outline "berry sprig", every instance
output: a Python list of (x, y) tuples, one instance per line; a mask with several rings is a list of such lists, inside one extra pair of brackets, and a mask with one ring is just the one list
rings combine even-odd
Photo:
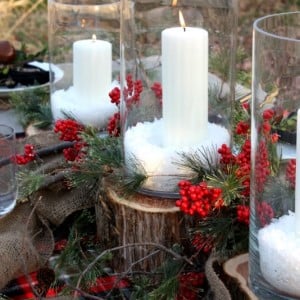
[[(143, 88), (142, 81), (140, 80), (133, 81), (132, 75), (128, 74), (126, 78), (126, 86), (124, 89), (124, 99), (126, 103), (127, 108), (128, 108), (135, 104), (138, 104), (140, 100), (140, 96), (143, 90)], [(111, 116), (108, 121), (107, 130), (110, 136), (117, 137), (120, 135), (120, 111), (112, 116)], [(121, 93), (120, 88), (116, 87), (109, 93), (109, 97), (111, 98), (111, 103), (117, 104), (117, 108), (120, 104)]]
[(140, 96), (143, 90), (143, 85), (141, 80), (139, 80), (133, 81), (131, 73), (126, 76), (127, 87), (124, 88), (124, 96), (127, 107), (130, 107), (135, 104), (139, 104), (138, 103), (140, 99)]
[(83, 125), (72, 119), (66, 119), (62, 120), (57, 120), (54, 127), (54, 132), (56, 133), (60, 133), (60, 135), (59, 139), (63, 141), (77, 141), (81, 140), (80, 134), (83, 130), (84, 129)]
[(208, 187), (207, 182), (202, 182), (197, 185), (192, 185), (190, 181), (183, 180), (178, 183), (179, 189), (180, 199), (176, 201), (176, 205), (185, 213), (189, 215), (197, 215), (204, 218), (211, 214), (213, 210), (217, 209), (223, 206), (224, 204), (222, 197), (222, 190), (218, 188)]
[(159, 101), (159, 102), (162, 106), (162, 88), (161, 83), (157, 82), (154, 82), (151, 88), (151, 89), (154, 93), (156, 97)]
[(213, 248), (214, 244), (213, 239), (211, 236), (202, 234), (203, 233), (195, 233), (191, 241), (192, 244), (197, 251), (201, 251), (206, 254), (209, 254)]
[(264, 140), (261, 140), (258, 146), (258, 151), (257, 151), (255, 167), (256, 177), (256, 187), (259, 192), (262, 192), (266, 181), (271, 172), (270, 166), (269, 155), (266, 143)]
[(120, 112), (116, 113), (109, 119), (107, 127), (107, 130), (110, 136), (117, 137), (120, 135)]
[(54, 132), (56, 133), (60, 133), (59, 139), (65, 141), (67, 141), (74, 142), (73, 146), (65, 149), (63, 151), (64, 156), (67, 161), (77, 161), (84, 157), (84, 153), (83, 149), (87, 145), (82, 141), (81, 134), (84, 130), (84, 126), (78, 122), (74, 120), (70, 119), (65, 119), (63, 120), (57, 120), (54, 127)]
[(238, 205), (237, 208), (237, 221), (244, 224), (249, 225), (250, 211), (250, 210), (249, 206), (245, 205)]
[(268, 204), (268, 203), (264, 201), (260, 203), (259, 202), (256, 204), (257, 206), (258, 217), (262, 226), (263, 227), (269, 224), (274, 217), (275, 216), (274, 211), (270, 204)]
[(120, 89), (117, 87), (115, 87), (109, 94), (110, 99), (111, 97), (111, 103), (113, 103), (117, 105), (117, 107), (120, 103), (120, 99), (121, 95)]
[(296, 169), (296, 159), (290, 159), (287, 165), (286, 170), (286, 178), (292, 188), (295, 188)]
[(33, 161), (36, 157), (35, 147), (31, 144), (25, 144), (24, 148), (24, 152), (23, 154), (19, 154), (15, 155), (14, 160), (18, 165), (23, 165), (28, 164), (28, 163)]
[(180, 273), (179, 280), (179, 288), (178, 293), (176, 297), (176, 300), (186, 300), (184, 299), (194, 300), (199, 299), (199, 292), (202, 286), (204, 285), (205, 281), (205, 274), (202, 272), (191, 272), (193, 271), (181, 274)]

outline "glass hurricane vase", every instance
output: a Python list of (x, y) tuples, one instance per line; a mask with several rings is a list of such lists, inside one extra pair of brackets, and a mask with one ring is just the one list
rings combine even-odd
[(161, 1), (121, 0), (121, 90), (122, 94), (121, 109), (121, 126), (122, 130), (126, 173), (132, 180), (141, 179), (141, 184), (137, 185), (140, 192), (152, 195), (166, 197), (178, 197), (177, 184), (179, 180), (190, 178), (193, 174), (182, 161), (183, 156), (196, 155), (205, 164), (205, 154), (210, 153), (214, 160), (217, 148), (223, 143), (230, 144), (231, 128), (231, 111), (234, 97), (235, 75), (235, 65), (237, 5), (236, 1)]
[(49, 46), (51, 77), (51, 107), (54, 120), (65, 118), (74, 118), (85, 125), (92, 126), (100, 130), (106, 129), (108, 120), (117, 110), (117, 106), (110, 101), (109, 93), (114, 86), (118, 86), (119, 68), (120, 5), (118, 1), (108, 0), (48, 0)]
[(262, 17), (254, 22), (253, 48), (252, 113), (251, 119), (252, 125), (251, 143), (252, 147), (252, 159), (250, 237), (250, 285), (254, 293), (261, 299), (300, 299), (300, 258), (299, 254), (300, 244), (300, 116), (299, 112), (300, 104), (300, 12), (290, 12)]

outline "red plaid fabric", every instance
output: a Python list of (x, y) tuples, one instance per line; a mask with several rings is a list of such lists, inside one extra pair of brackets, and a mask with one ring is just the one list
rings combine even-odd
[[(11, 281), (5, 288), (0, 291), (0, 294), (4, 295), (13, 300), (19, 300), (34, 299), (36, 298), (32, 288), (36, 289), (37, 292), (40, 292), (39, 285), (37, 280), (36, 271), (26, 276), (22, 276), (17, 279)], [(105, 276), (97, 279), (95, 284), (90, 287), (89, 293), (94, 295), (103, 296), (107, 293), (113, 290), (124, 290), (125, 294), (129, 294), (127, 290), (130, 286), (129, 281), (122, 279), (121, 280), (116, 276)], [(44, 297), (49, 298), (56, 297), (63, 288), (63, 283), (58, 287), (49, 289)]]

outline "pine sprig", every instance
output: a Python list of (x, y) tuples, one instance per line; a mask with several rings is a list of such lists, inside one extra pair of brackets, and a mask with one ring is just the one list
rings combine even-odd
[(243, 198), (242, 192), (244, 188), (242, 184), (243, 178), (239, 178), (235, 175), (235, 171), (236, 167), (228, 165), (226, 170), (219, 169), (213, 172), (209, 173), (206, 177), (208, 184), (222, 189), (222, 197), (226, 206), (230, 206), (237, 198), (241, 202)]
[(26, 171), (19, 171), (17, 177), (18, 177), (19, 187), (19, 197), (25, 198), (37, 191), (38, 191), (43, 184), (45, 180), (45, 175), (41, 174), (37, 174), (36, 172), (28, 170), (24, 170)]
[(178, 162), (176, 162), (177, 165), (182, 167), (191, 171), (191, 181), (195, 183), (203, 180), (209, 174), (214, 173), (219, 169), (219, 164), (217, 158), (217, 151), (215, 147), (207, 148), (199, 149), (193, 153), (181, 153), (181, 160)]
[[(165, 261), (163, 265), (156, 270), (153, 270), (150, 275), (133, 276), (134, 283), (132, 297), (133, 295), (133, 299), (145, 299), (154, 300), (158, 299), (163, 300), (168, 300), (175, 299), (178, 292), (179, 286), (179, 275), (184, 268), (185, 264), (182, 260), (178, 260), (168, 257)], [(182, 252), (182, 248), (175, 244), (172, 248), (176, 253)]]
[(14, 108), (19, 118), (21, 124), (25, 127), (32, 123), (35, 127), (42, 129), (46, 129), (51, 127), (52, 123), (52, 114), (49, 102), (49, 90), (42, 88), (36, 88), (36, 89), (25, 91), (21, 93), (12, 93), (10, 97), (10, 103)]
[(90, 131), (82, 134), (83, 141), (88, 145), (85, 149), (86, 152), (83, 158), (78, 162), (74, 162), (74, 171), (70, 173), (68, 177), (74, 187), (88, 184), (95, 184), (102, 176), (106, 176), (112, 173), (114, 168), (116, 169), (121, 167), (123, 165), (122, 160), (121, 141), (117, 138), (103, 137), (99, 137), (94, 131), (90, 129)]
[[(95, 217), (90, 210), (83, 210), (73, 223), (70, 231), (67, 244), (63, 252), (59, 255), (58, 259), (55, 263), (56, 274), (57, 278), (66, 274), (70, 276), (68, 282), (69, 286), (75, 286), (79, 277), (86, 268), (94, 259), (99, 250), (93, 241), (87, 240), (89, 229), (95, 225)], [(85, 272), (85, 276), (81, 278), (81, 282), (80, 289), (86, 290), (94, 283), (99, 276), (102, 276), (108, 274), (105, 270), (107, 264), (112, 258), (111, 253), (107, 253), (93, 265), (93, 268), (89, 268), (88, 272)], [(92, 255), (94, 251), (96, 255)]]
[(215, 249), (220, 256), (224, 258), (231, 257), (247, 249), (248, 243), (248, 231), (245, 224), (241, 224), (236, 222), (236, 217), (232, 209), (228, 208), (226, 214), (224, 210), (219, 216), (215, 214), (209, 217), (200, 220), (197, 226), (193, 229), (193, 233), (199, 233), (202, 235), (206, 236), (208, 235), (213, 238)]
[(131, 167), (131, 171), (124, 176), (122, 180), (122, 187), (123, 191), (127, 194), (132, 194), (136, 192), (142, 185), (148, 177), (145, 170), (143, 166), (139, 160), (133, 156), (130, 159), (129, 163)]

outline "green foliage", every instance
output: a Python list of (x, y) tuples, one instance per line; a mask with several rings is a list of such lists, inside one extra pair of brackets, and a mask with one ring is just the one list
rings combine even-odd
[(213, 73), (219, 76), (224, 82), (228, 81), (229, 77), (229, 73), (232, 53), (231, 55), (231, 49), (225, 48), (227, 47), (222, 47), (220, 51), (219, 52), (215, 52), (210, 56), (209, 63), (209, 70)]
[(190, 180), (195, 183), (202, 181), (209, 174), (216, 172), (219, 166), (217, 158), (217, 149), (213, 148), (208, 148), (204, 149), (199, 149), (193, 153), (181, 153), (181, 161), (177, 162), (177, 164), (187, 170), (191, 170)]
[[(131, 299), (160, 300), (171, 300), (175, 299), (178, 291), (179, 285), (179, 275), (184, 268), (184, 264), (183, 261), (176, 260), (172, 258), (168, 257), (162, 266), (156, 270), (154, 270), (149, 274), (141, 274), (133, 277), (133, 290), (131, 295)], [(178, 253), (182, 252), (182, 248), (175, 244), (172, 249), (172, 250)]]
[(18, 172), (19, 192), (19, 198), (25, 198), (37, 191), (39, 190), (39, 189), (42, 185), (44, 183), (45, 177), (43, 174), (37, 174), (36, 172), (29, 170), (26, 170)]
[(16, 93), (12, 93), (9, 100), (11, 104), (14, 108), (17, 114), (22, 125), (26, 127), (30, 124), (32, 124), (38, 128), (45, 129), (49, 128), (52, 124), (52, 116), (51, 109), (49, 103), (49, 90), (42, 88), (38, 88), (30, 90)]
[(81, 280), (79, 289), (86, 290), (91, 286), (99, 276), (107, 275), (107, 270), (106, 272), (107, 265), (112, 258), (111, 252), (104, 255), (94, 264), (92, 268), (87, 267), (93, 262), (96, 256), (101, 250), (99, 245), (95, 244), (90, 234), (90, 228), (95, 225), (95, 215), (89, 210), (83, 210), (74, 222), (69, 233), (68, 242), (63, 252), (59, 256), (55, 264), (54, 269), (55, 269), (57, 278), (66, 274), (70, 276), (68, 283), (71, 286), (75, 287), (80, 276), (84, 271), (84, 275)]
[(238, 178), (235, 174), (235, 167), (228, 165), (226, 170), (219, 169), (214, 172), (211, 173), (206, 176), (206, 180), (208, 184), (213, 186), (214, 187), (221, 188), (222, 190), (222, 195), (225, 205), (228, 206), (232, 205), (236, 199), (241, 199), (243, 198), (242, 194), (241, 194), (244, 188), (242, 185), (243, 178)]
[(243, 70), (238, 70), (237, 73), (236, 77), (236, 81), (245, 87), (251, 88), (252, 76), (250, 72), (247, 72)]
[(198, 227), (196, 227), (191, 231), (194, 233), (199, 233), (204, 236), (208, 236), (212, 237), (216, 246), (215, 250), (221, 257), (225, 259), (233, 256), (243, 252), (248, 248), (248, 241), (249, 235), (248, 226), (244, 224), (237, 223), (236, 219), (235, 212), (232, 208), (228, 208), (226, 211), (224, 210), (221, 215), (209, 217), (199, 220)]
[(113, 168), (117, 169), (121, 167), (123, 163), (122, 156), (121, 146), (121, 142), (119, 138), (109, 137), (99, 137), (97, 132), (90, 128), (88, 131), (82, 134), (83, 141), (88, 145), (85, 149), (86, 153), (83, 159), (78, 162), (74, 162), (74, 171), (70, 173), (68, 177), (74, 187), (89, 184), (87, 185), (92, 185), (97, 183), (99, 179), (103, 176), (107, 176), (113, 172)]

